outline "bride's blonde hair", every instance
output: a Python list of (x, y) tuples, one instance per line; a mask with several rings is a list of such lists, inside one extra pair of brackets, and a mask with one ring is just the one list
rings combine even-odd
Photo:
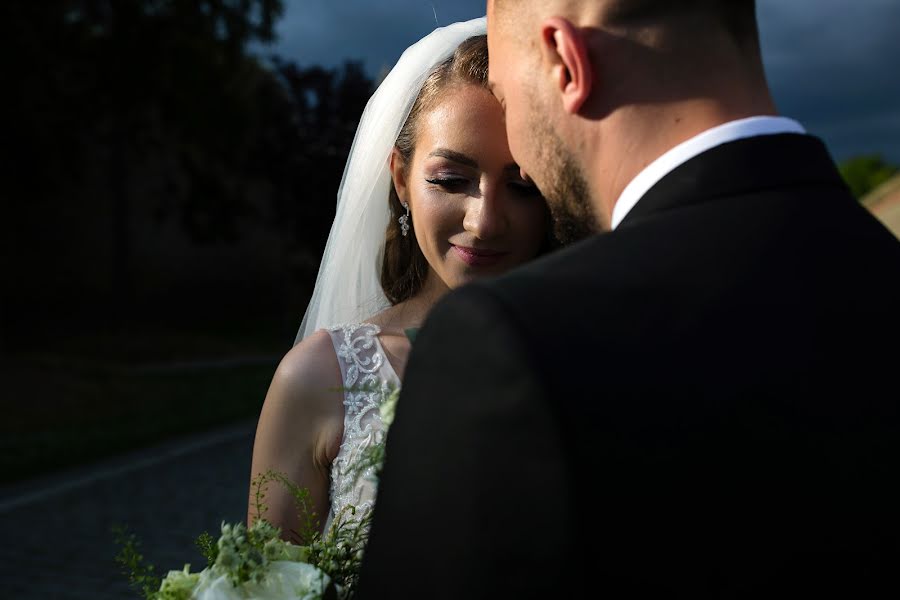
[[(488, 56), (486, 35), (471, 37), (460, 44), (452, 56), (437, 66), (426, 79), (400, 132), (395, 144), (403, 161), (404, 169), (410, 165), (414, 154), (418, 123), (422, 115), (434, 107), (441, 93), (455, 85), (468, 84), (488, 88)], [(413, 230), (406, 236), (402, 236), (398, 223), (400, 216), (406, 214), (392, 181), (389, 196), (391, 218), (387, 228), (380, 280), (383, 291), (393, 306), (414, 296), (421, 290), (428, 272), (428, 263), (417, 242)]]

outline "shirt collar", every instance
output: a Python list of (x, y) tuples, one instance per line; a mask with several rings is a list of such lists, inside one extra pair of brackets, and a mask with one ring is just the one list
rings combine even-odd
[(709, 129), (667, 151), (641, 171), (623, 190), (614, 207), (611, 222), (611, 229), (615, 229), (622, 221), (628, 213), (650, 189), (666, 175), (687, 161), (715, 147), (725, 143), (751, 137), (787, 133), (806, 134), (805, 129), (795, 120), (783, 117), (767, 116), (756, 116), (733, 121)]

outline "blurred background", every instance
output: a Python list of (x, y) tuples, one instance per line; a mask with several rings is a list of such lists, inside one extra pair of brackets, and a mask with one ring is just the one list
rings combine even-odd
[[(439, 25), (483, 15), (484, 0), (44, 0), (1, 3), (3, 109), (2, 264), (0, 295), (0, 391), (3, 402), (0, 447), (0, 483), (14, 483), (181, 435), (256, 417), (278, 359), (290, 348), (305, 308), (334, 212), (336, 192), (358, 118), (376, 84), (408, 45)], [(759, 9), (765, 60), (779, 108), (825, 139), (857, 198), (897, 231), (900, 227), (900, 78), (892, 75), (900, 48), (900, 4), (894, 0), (791, 0), (760, 0)]]

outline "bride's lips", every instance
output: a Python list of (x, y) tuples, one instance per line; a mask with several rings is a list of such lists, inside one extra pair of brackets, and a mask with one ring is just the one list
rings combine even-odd
[(462, 261), (471, 266), (491, 266), (496, 264), (502, 260), (509, 252), (483, 249), (479, 249), (461, 246), (451, 244), (453, 250)]

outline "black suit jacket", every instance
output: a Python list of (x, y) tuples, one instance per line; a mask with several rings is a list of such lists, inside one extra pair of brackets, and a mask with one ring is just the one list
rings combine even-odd
[(787, 134), (734, 141), (695, 157), (665, 177), (643, 197), (618, 228), (541, 259), (496, 280), (466, 286), (439, 303), (416, 340), (387, 448), (387, 459), (360, 585), (360, 598), (553, 598), (574, 590), (581, 597), (661, 597), (751, 597), (846, 592), (858, 597), (887, 583), (898, 590), (900, 434), (897, 309), (900, 305), (900, 243), (850, 196), (821, 141), (809, 136)]

